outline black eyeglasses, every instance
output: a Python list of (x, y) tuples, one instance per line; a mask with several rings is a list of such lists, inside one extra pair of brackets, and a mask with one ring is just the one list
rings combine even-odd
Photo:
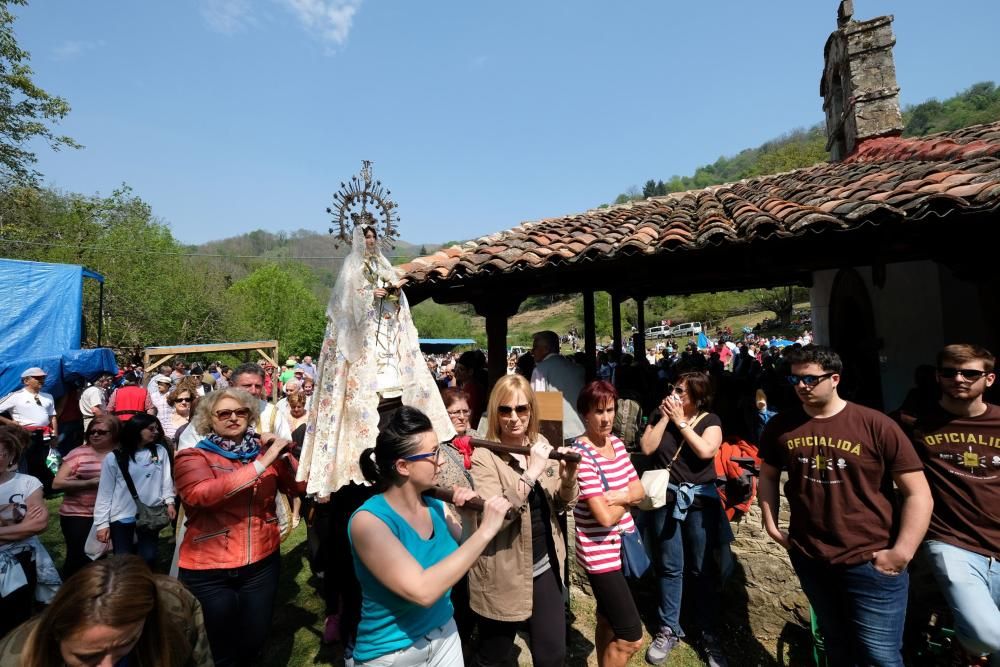
[(191, 403), (193, 399), (189, 398), (177, 398), (173, 401), (176, 403)]
[(467, 417), (471, 414), (471, 410), (467, 409), (461, 410), (449, 410), (447, 411), (450, 416), (457, 417)]
[(681, 396), (685, 395), (687, 393), (685, 388), (681, 386), (677, 386), (673, 388), (671, 393)]
[(938, 376), (949, 379), (954, 379), (960, 376), (967, 380), (974, 382), (978, 380), (987, 374), (985, 370), (971, 369), (966, 369), (945, 367), (937, 369)]
[(791, 374), (785, 377), (791, 386), (796, 386), (801, 383), (809, 387), (813, 387), (823, 380), (831, 377), (837, 373), (830, 372), (820, 375), (797, 375)]
[(514, 406), (505, 405), (501, 405), (497, 407), (498, 414), (508, 416), (515, 412), (520, 416), (527, 414), (530, 410), (530, 404), (522, 404)]
[(101, 436), (110, 434), (110, 430), (97, 429), (93, 429), (89, 432), (88, 437), (97, 435)]

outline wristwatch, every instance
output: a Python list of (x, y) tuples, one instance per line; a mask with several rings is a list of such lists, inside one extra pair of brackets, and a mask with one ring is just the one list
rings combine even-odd
[(681, 430), (687, 429), (689, 425), (686, 421), (682, 421), (678, 423), (678, 429)]

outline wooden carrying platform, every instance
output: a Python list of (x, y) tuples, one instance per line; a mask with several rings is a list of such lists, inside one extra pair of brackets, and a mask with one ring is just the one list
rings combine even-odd
[(563, 442), (563, 401), (561, 392), (555, 391), (535, 392), (539, 415), (539, 430), (553, 447), (560, 447)]

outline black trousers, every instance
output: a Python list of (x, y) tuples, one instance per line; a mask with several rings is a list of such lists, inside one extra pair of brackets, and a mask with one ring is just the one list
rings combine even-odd
[(178, 578), (195, 595), (202, 607), (207, 635), (216, 667), (230, 667), (256, 664), (259, 654), (265, 643), (272, 621), (272, 612), (279, 582), (280, 568), (280, 554), (276, 552), (257, 563), (232, 569), (194, 570), (180, 568)]
[(33, 551), (29, 549), (19, 554), (15, 557), (21, 565), (28, 583), (5, 597), (0, 597), (0, 639), (12, 630), (32, 616), (35, 605), (35, 589), (37, 581), (37, 571), (33, 558)]
[(66, 555), (62, 575), (64, 581), (91, 561), (84, 551), (86, 540), (93, 523), (93, 517), (73, 516), (66, 516), (60, 515), (60, 524), (66, 545)]
[(534, 579), (532, 598), (532, 615), (524, 622), (506, 622), (480, 617), (478, 621), (479, 631), (479, 643), (475, 663), (480, 667), (493, 667), (508, 664), (516, 633), (520, 627), (525, 626), (530, 637), (530, 650), (534, 667), (561, 667), (565, 664), (566, 646), (565, 608), (559, 574), (554, 567)]

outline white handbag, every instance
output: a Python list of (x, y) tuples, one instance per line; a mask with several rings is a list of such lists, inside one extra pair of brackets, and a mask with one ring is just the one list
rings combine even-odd
[[(665, 468), (645, 471), (640, 480), (646, 495), (638, 505), (639, 509), (644, 510), (658, 509), (666, 504), (666, 497), (673, 465), (679, 456), (686, 442), (682, 434), (680, 443), (673, 457)], [(695, 418), (688, 427), (693, 429), (700, 419), (705, 416), (705, 412)]]

